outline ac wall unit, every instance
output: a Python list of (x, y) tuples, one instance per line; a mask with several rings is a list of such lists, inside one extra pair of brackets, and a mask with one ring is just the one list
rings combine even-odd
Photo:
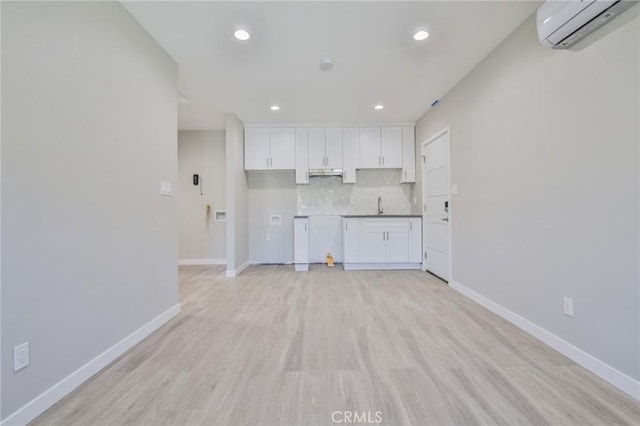
[(609, 22), (621, 13), (637, 3), (637, 1), (620, 0), (616, 1), (602, 0), (546, 0), (537, 11), (537, 31), (540, 42), (545, 46), (557, 49), (566, 49), (579, 41), (592, 32)]

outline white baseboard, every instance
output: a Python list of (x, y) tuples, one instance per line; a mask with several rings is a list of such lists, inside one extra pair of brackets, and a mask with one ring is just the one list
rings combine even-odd
[(600, 377), (634, 398), (640, 401), (640, 382), (630, 377), (552, 333), (478, 293), (466, 287), (455, 281), (451, 281), (449, 286), (525, 331), (574, 361), (578, 364)]
[(346, 271), (373, 270), (418, 270), (422, 267), (420, 263), (343, 263), (343, 269)]
[(234, 278), (236, 277), (249, 266), (251, 265), (251, 262), (248, 260), (238, 267), (239, 268), (233, 269), (227, 269), (224, 275), (228, 278)]
[(180, 303), (172, 307), (114, 345), (44, 392), (0, 422), (1, 426), (25, 425), (41, 414), (57, 402), (110, 363), (181, 312)]
[(203, 259), (182, 259), (178, 260), (178, 265), (226, 265), (226, 259), (208, 258)]

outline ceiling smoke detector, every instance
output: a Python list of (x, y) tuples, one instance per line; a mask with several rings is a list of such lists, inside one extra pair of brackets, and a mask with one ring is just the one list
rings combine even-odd
[(333, 61), (329, 58), (323, 58), (320, 62), (320, 69), (324, 71), (326, 71), (330, 70), (333, 66)]

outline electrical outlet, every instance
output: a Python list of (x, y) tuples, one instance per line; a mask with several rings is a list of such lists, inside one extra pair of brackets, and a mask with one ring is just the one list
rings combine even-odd
[(14, 373), (24, 368), (29, 365), (29, 341), (15, 347), (14, 348)]
[(270, 241), (270, 234), (266, 234), (266, 241)]
[(165, 181), (161, 181), (160, 184), (160, 195), (165, 196), (171, 196), (172, 194), (172, 187), (171, 182)]
[(573, 307), (573, 299), (566, 297), (564, 297), (564, 314), (568, 316), (573, 317), (574, 316)]

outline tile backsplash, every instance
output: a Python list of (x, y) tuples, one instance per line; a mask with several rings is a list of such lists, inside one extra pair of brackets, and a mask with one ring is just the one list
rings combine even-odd
[(309, 215), (376, 214), (377, 210), (377, 199), (381, 195), (384, 214), (411, 214), (411, 184), (401, 184), (401, 169), (380, 169), (378, 170), (357, 170), (356, 184), (342, 184), (342, 178), (332, 177), (325, 177), (311, 178), (308, 185), (297, 185), (297, 206), (298, 214)]

